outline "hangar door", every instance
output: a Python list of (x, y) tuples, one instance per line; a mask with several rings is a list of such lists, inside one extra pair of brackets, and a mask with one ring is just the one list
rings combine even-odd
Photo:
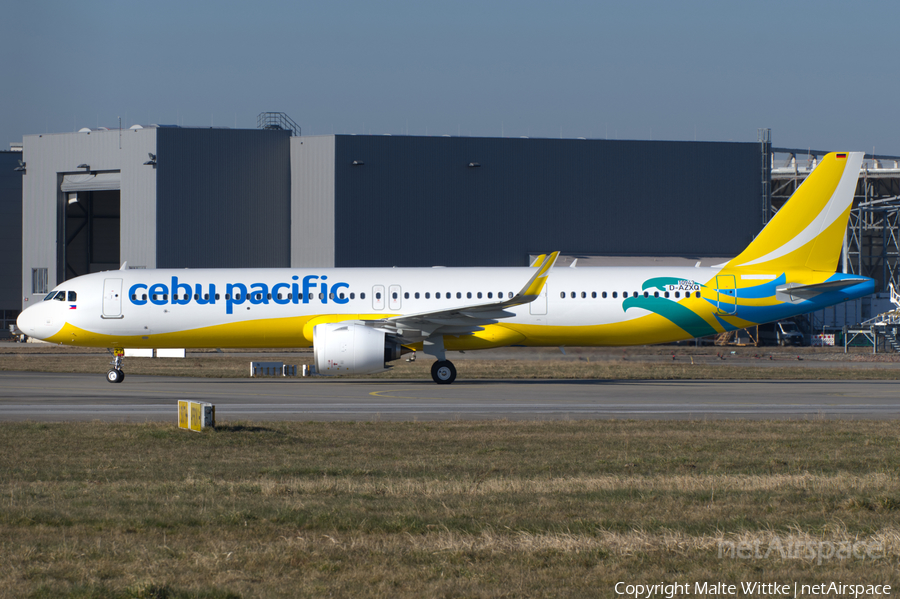
[(61, 282), (81, 275), (119, 268), (120, 246), (120, 172), (101, 173), (64, 174), (59, 188), (61, 195), (58, 242)]

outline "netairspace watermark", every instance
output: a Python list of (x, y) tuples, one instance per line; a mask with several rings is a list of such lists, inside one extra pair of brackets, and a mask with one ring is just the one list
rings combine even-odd
[(864, 584), (846, 584), (842, 582), (811, 584), (767, 582), (743, 582), (739, 584), (715, 582), (637, 584), (619, 582), (613, 587), (616, 595), (630, 597), (636, 599), (653, 599), (662, 598), (669, 599), (686, 596), (745, 596), (758, 597), (765, 596), (802, 598), (823, 595), (858, 597), (891, 596), (892, 585)]
[(751, 541), (718, 541), (718, 559), (767, 559), (771, 558), (794, 559), (814, 562), (818, 565), (831, 560), (846, 560), (850, 559), (865, 560), (881, 559), (885, 557), (885, 547), (883, 542), (805, 540), (791, 539), (784, 541), (775, 534), (765, 542), (759, 540)]

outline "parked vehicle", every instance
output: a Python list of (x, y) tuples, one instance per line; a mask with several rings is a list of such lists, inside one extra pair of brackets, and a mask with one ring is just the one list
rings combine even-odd
[(788, 320), (762, 324), (758, 326), (759, 335), (759, 344), (764, 345), (801, 346), (804, 344), (804, 336), (795, 322)]

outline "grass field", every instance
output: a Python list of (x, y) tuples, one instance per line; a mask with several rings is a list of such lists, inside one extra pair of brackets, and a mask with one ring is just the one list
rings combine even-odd
[(895, 422), (806, 421), (794, 422), (636, 422), (632, 421), (224, 424), (218, 430), (190, 434), (170, 424), (0, 424), (0, 596), (26, 597), (615, 597), (615, 583), (747, 581), (900, 585), (900, 433)]
[[(499, 358), (491, 352), (470, 352), (464, 355), (451, 353), (461, 379), (566, 379), (651, 380), (699, 379), (704, 380), (900, 380), (900, 354), (871, 355), (871, 350), (856, 348), (846, 355), (838, 348), (737, 348), (652, 346), (635, 348), (572, 348), (564, 355), (554, 348), (512, 348), (504, 351)], [(287, 351), (274, 358), (266, 358), (267, 352), (235, 355), (242, 350), (229, 350), (221, 354), (211, 351), (191, 352), (183, 359), (125, 358), (126, 374), (205, 377), (210, 378), (248, 378), (250, 361), (272, 359), (295, 365), (314, 363), (310, 350)], [(110, 357), (104, 350), (25, 344), (0, 344), (0, 371), (69, 372), (104, 374), (109, 367)], [(431, 357), (422, 355), (415, 362), (397, 361), (389, 372), (368, 376), (375, 378), (430, 380)]]

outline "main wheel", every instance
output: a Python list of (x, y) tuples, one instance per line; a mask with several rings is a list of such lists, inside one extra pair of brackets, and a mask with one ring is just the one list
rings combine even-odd
[(124, 378), (124, 374), (121, 370), (111, 369), (107, 373), (106, 377), (107, 377), (108, 382), (113, 383), (119, 383)]
[(436, 384), (451, 384), (455, 380), (457, 373), (455, 366), (448, 360), (434, 362), (431, 369), (432, 378)]

